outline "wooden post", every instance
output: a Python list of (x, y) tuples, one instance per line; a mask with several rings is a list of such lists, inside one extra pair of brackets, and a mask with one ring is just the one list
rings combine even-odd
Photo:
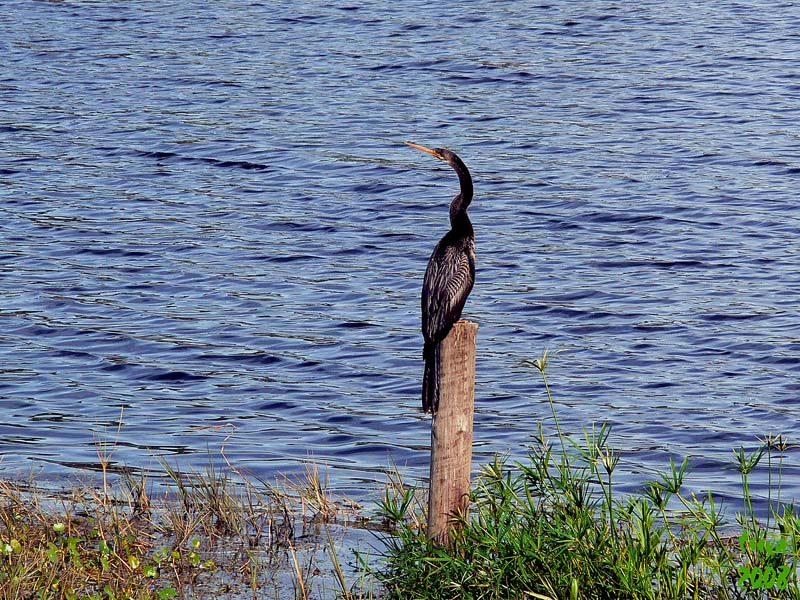
[(462, 320), (455, 324), (448, 336), (441, 344), (439, 355), (440, 395), (438, 411), (432, 422), (431, 445), (430, 481), (427, 536), (445, 545), (449, 539), (449, 531), (452, 526), (451, 514), (467, 516), (470, 485), (473, 428), (476, 340), (478, 324)]

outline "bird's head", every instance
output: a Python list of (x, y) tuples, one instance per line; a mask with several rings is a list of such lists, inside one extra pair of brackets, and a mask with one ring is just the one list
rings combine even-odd
[(450, 163), (454, 154), (452, 151), (446, 149), (440, 148), (436, 148), (432, 149), (406, 140), (405, 144), (411, 147), (416, 149), (427, 153), (443, 161)]
[(461, 193), (455, 198), (451, 209), (457, 211), (465, 210), (472, 200), (473, 194), (473, 185), (471, 176), (468, 169), (461, 159), (453, 152), (447, 149), (441, 148), (436, 148), (432, 149), (406, 140), (405, 144), (411, 147), (429, 154), (449, 164), (456, 172), (459, 178), (461, 189)]

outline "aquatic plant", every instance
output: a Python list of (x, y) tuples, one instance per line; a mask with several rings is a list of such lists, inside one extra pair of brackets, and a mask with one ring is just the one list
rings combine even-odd
[[(471, 515), (463, 520), (446, 547), (428, 540), (425, 530), (425, 504), (416, 500), (416, 490), (394, 484), (388, 487), (380, 510), (392, 528), (386, 537), (385, 565), (375, 573), (385, 587), (388, 598), (455, 599), (535, 598), (541, 600), (615, 599), (668, 600), (800, 599), (798, 568), (800, 561), (800, 516), (793, 505), (780, 503), (781, 465), (789, 446), (781, 435), (764, 437), (755, 451), (736, 450), (735, 459), (742, 478), (742, 510), (736, 514), (737, 531), (725, 520), (712, 492), (702, 497), (682, 492), (689, 461), (673, 462), (638, 494), (620, 495), (614, 488), (614, 474), (620, 455), (610, 444), (611, 429), (607, 424), (585, 428), (579, 440), (562, 434), (546, 373), (548, 353), (530, 363), (542, 375), (557, 435), (551, 441), (540, 424), (527, 460), (510, 466), (500, 457), (482, 468), (471, 493)], [(766, 457), (770, 476), (769, 517), (764, 523), (756, 517), (756, 500), (749, 488), (749, 475)]]
[[(153, 497), (146, 478), (131, 471), (112, 484), (104, 469), (101, 489), (85, 488), (56, 493), (40, 489), (32, 482), (23, 483), (0, 480), (0, 599), (9, 600), (32, 598), (48, 599), (159, 600), (177, 597), (285, 598), (288, 594), (307, 599), (322, 586), (329, 597), (341, 596), (349, 599), (373, 597), (372, 585), (362, 568), (353, 585), (347, 586), (351, 571), (345, 571), (336, 553), (330, 528), (360, 524), (356, 505), (335, 501), (315, 466), (310, 466), (305, 477), (282, 483), (270, 483), (246, 476), (229, 463), (226, 469), (209, 466), (205, 472), (184, 473), (162, 460), (164, 472), (172, 484), (161, 497)], [(107, 466), (114, 449), (105, 446), (98, 453)]]

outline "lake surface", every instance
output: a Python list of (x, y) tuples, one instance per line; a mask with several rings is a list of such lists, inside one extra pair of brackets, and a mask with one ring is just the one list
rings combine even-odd
[[(470, 211), (477, 232), (478, 274), (465, 316), (479, 323), (474, 464), (498, 452), (521, 458), (539, 421), (551, 415), (541, 379), (524, 361), (555, 351), (548, 371), (563, 428), (576, 435), (593, 421), (613, 424), (612, 443), (622, 450), (620, 485), (631, 490), (675, 459), (690, 455), (690, 490), (714, 489), (723, 500), (740, 489), (730, 450), (771, 432), (800, 442), (800, 5), (768, 2), (625, 3), (609, 2), (291, 3), (175, 0), (170, 2), (4, 2), (0, 23), (0, 399), (0, 475), (53, 480), (94, 476), (101, 441), (114, 445), (113, 464), (163, 473), (158, 457), (187, 470), (227, 461), (264, 477), (300, 473), (307, 458), (325, 465), (333, 489), (365, 499), (377, 498), (386, 467), (397, 463), (410, 481), (427, 476), (429, 419), (420, 412), (421, 350), (419, 291), (428, 255), (448, 226), (446, 209), (458, 183), (448, 166), (401, 144), (405, 140), (456, 150), (472, 170), (477, 194)], [(800, 497), (800, 450), (787, 451), (783, 472), (784, 498)]]

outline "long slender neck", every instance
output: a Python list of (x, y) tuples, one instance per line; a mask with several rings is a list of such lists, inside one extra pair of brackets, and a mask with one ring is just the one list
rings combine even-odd
[(453, 200), (450, 205), (450, 209), (449, 213), (451, 226), (453, 230), (469, 234), (472, 234), (472, 225), (467, 212), (467, 206), (469, 203), (464, 203), (463, 196), (460, 192)]
[(456, 172), (459, 178), (460, 188), (460, 192), (452, 201), (450, 207), (450, 221), (453, 229), (459, 229), (469, 233), (472, 233), (472, 226), (467, 214), (467, 210), (473, 198), (473, 185), (471, 176), (468, 169), (458, 156), (452, 155), (448, 163)]

